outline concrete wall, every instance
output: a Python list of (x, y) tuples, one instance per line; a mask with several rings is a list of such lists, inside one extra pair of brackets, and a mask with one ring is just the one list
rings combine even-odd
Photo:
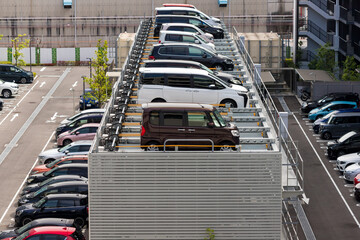
[(352, 92), (359, 93), (360, 95), (360, 82), (346, 81), (338, 81), (336, 82), (315, 82), (312, 86), (312, 94), (311, 98), (315, 100), (318, 99), (324, 95), (328, 93), (335, 92)]

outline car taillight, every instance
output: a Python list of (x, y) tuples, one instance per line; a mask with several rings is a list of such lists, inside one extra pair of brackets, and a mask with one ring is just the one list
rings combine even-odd
[(159, 43), (161, 43), (161, 40), (159, 40)]
[(151, 55), (149, 56), (149, 60), (155, 60), (155, 57)]
[(144, 127), (142, 126), (141, 132), (141, 136), (143, 136), (144, 135), (146, 131)]

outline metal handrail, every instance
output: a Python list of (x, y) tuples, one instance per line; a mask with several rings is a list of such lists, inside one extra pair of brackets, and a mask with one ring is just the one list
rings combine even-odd
[[(168, 139), (166, 140), (165, 140), (164, 144), (163, 151), (166, 152), (166, 144), (167, 142), (171, 142), (172, 140), (172, 142), (176, 141), (185, 142), (189, 142), (190, 140), (188, 139)], [(192, 140), (190, 141), (195, 141), (210, 142), (212, 145), (212, 152), (214, 152), (214, 142), (210, 139), (190, 139)]]

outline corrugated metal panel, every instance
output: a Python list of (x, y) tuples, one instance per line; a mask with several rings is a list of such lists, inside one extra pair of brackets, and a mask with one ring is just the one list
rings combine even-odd
[(219, 153), (183, 152), (155, 153), (151, 152), (133, 153), (126, 152), (126, 155), (121, 153), (92, 153), (90, 157), (89, 175), (90, 179), (90, 234), (91, 240), (132, 239), (204, 239), (206, 229), (210, 228), (215, 230), (216, 239), (280, 239), (281, 227), (281, 155), (275, 152), (259, 153)]

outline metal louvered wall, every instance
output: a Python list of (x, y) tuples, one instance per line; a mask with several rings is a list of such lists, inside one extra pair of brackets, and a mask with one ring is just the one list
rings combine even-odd
[(207, 228), (214, 229), (216, 238), (222, 240), (230, 239), (234, 240), (247, 239), (280, 239), (282, 226), (281, 217), (281, 155), (277, 152), (226, 153), (188, 152), (138, 152), (116, 153), (104, 152), (102, 153), (91, 153), (89, 166), (90, 240), (143, 239), (204, 239)]

